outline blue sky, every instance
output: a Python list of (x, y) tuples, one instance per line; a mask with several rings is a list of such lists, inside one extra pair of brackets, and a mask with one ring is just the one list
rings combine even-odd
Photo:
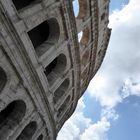
[[(140, 56), (140, 19), (139, 15), (140, 11), (140, 0), (111, 0), (110, 7), (110, 22), (108, 26), (112, 28), (112, 33), (106, 56), (102, 65), (95, 77), (91, 81), (89, 86), (83, 97), (80, 99), (76, 110), (72, 116), (65, 124), (59, 134), (57, 140), (140, 140), (140, 134), (139, 132), (140, 128), (140, 71), (140, 62), (139, 64)], [(78, 7), (75, 8), (78, 9)]]
[(120, 10), (121, 10), (123, 6), (127, 4), (129, 1), (130, 0), (111, 0), (110, 3), (110, 13), (111, 15), (113, 11), (117, 9)]

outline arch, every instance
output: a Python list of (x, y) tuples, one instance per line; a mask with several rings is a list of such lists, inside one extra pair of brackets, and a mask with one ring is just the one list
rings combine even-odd
[(37, 0), (12, 0), (17, 10), (18, 10), (22, 9), (26, 7), (32, 3), (36, 1)]
[(69, 95), (61, 106), (58, 110), (57, 114), (57, 118), (59, 118), (62, 114), (62, 112), (63, 114), (66, 109), (70, 101), (70, 95)]
[(88, 67), (83, 71), (85, 72), (82, 72), (81, 76), (81, 80), (86, 80), (87, 78), (89, 67)]
[(68, 78), (63, 81), (63, 82), (54, 93), (54, 96), (53, 101), (55, 105), (57, 101), (64, 95), (67, 90), (69, 86), (70, 80), (69, 82), (69, 78)]
[(87, 1), (85, 0), (79, 0), (79, 2), (80, 8), (79, 13), (77, 18), (84, 18), (86, 16), (87, 10)]
[(83, 31), (82, 31), (78, 33), (78, 42), (81, 42), (81, 40), (83, 36)]
[(80, 42), (80, 46), (84, 46), (85, 47), (88, 43), (90, 39), (90, 33), (88, 28), (85, 29), (81, 32), (83, 32)]
[(12, 132), (15, 127), (20, 123), (25, 115), (26, 109), (26, 103), (25, 105), (24, 101), (20, 100), (15, 100), (17, 101), (14, 101), (7, 105), (0, 113), (0, 139), (2, 140), (6, 139), (6, 138), (10, 132)]
[(37, 128), (37, 123), (34, 121), (31, 122), (27, 125), (26, 126), (22, 131), (21, 133), (16, 140), (31, 140), (33, 135), (34, 135), (35, 132)]
[(51, 18), (47, 20), (37, 26), (28, 32), (29, 37), (31, 41), (38, 56), (40, 56), (44, 54), (47, 50), (58, 42), (60, 34), (60, 30), (58, 22), (55, 18)]
[(104, 20), (105, 16), (105, 14), (104, 12), (101, 16), (101, 21)]
[(72, 5), (73, 3), (73, 10), (75, 17), (77, 17), (79, 13), (79, 7), (80, 9), (79, 1), (77, 0), (73, 0)]
[(74, 14), (77, 19), (81, 19), (85, 17), (87, 14), (87, 9), (88, 9), (87, 5), (88, 7), (87, 2), (86, 0), (74, 0), (72, 4), (73, 4), (73, 6)]
[(87, 65), (88, 61), (89, 63), (89, 58), (90, 54), (89, 50), (86, 50), (82, 57), (82, 59), (81, 61), (82, 65), (85, 65), (83, 66)]
[(37, 140), (43, 140), (43, 135), (42, 134), (38, 136)]
[(67, 60), (65, 55), (63, 54), (61, 54), (58, 56), (46, 67), (44, 72), (47, 78), (49, 83), (51, 84), (53, 81), (57, 79), (59, 75), (63, 73), (65, 69), (67, 64)]
[(100, 58), (101, 54), (101, 48), (98, 52), (98, 55)]
[(3, 69), (0, 67), (0, 93), (2, 91), (6, 84), (7, 80), (7, 76)]

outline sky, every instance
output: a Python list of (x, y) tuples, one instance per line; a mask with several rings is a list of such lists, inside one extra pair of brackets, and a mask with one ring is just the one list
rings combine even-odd
[(109, 27), (112, 28), (112, 32), (109, 45), (107, 51), (104, 61), (101, 66), (99, 70), (95, 76), (91, 81), (85, 93), (81, 98), (78, 103), (76, 110), (69, 120), (65, 123), (58, 135), (57, 140), (140, 140), (140, 134), (139, 132), (140, 128), (140, 71), (140, 62), (139, 64), (140, 56), (140, 20), (140, 0), (111, 0), (110, 7), (110, 12), (109, 21), (110, 19)]

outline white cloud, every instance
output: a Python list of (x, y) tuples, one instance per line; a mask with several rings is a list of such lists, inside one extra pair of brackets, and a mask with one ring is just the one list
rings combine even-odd
[[(106, 56), (101, 68), (97, 74), (93, 79), (90, 84), (88, 88), (88, 92), (89, 91), (91, 96), (96, 98), (101, 104), (103, 106), (105, 106), (111, 108), (115, 107), (118, 103), (122, 102), (122, 101), (124, 97), (123, 96), (127, 96), (128, 92), (125, 93), (125, 95), (121, 95), (120, 93), (120, 89), (123, 85), (126, 80), (130, 77), (134, 79), (136, 79), (140, 78), (140, 62), (139, 64), (140, 57), (140, 53), (139, 49), (140, 43), (140, 20), (139, 16), (140, 10), (140, 1), (138, 0), (130, 0), (129, 4), (125, 6), (124, 7), (121, 11), (115, 11), (110, 17), (110, 27), (112, 27), (112, 33), (109, 45)], [(137, 86), (129, 87), (131, 92), (137, 94), (140, 88), (138, 84)]]
[(78, 140), (78, 138), (80, 134), (83, 131), (87, 128), (89, 127), (89, 126), (92, 122), (90, 118), (85, 117), (83, 113), (83, 109), (85, 108), (85, 105), (83, 101), (83, 98), (81, 98), (78, 103), (78, 105), (76, 109), (76, 110), (72, 116), (65, 124), (62, 129), (59, 133), (57, 139), (58, 140)]
[(104, 117), (108, 119), (109, 120), (113, 120), (114, 121), (118, 119), (119, 118), (119, 114), (114, 110), (116, 109), (110, 108), (103, 108), (101, 112), (101, 117)]
[(80, 130), (72, 121), (68, 120), (68, 122), (66, 122), (62, 129), (59, 133), (57, 139), (58, 140), (74, 140), (78, 139), (78, 137), (80, 134)]
[(140, 82), (134, 81), (134, 80), (130, 78), (125, 81), (123, 86), (122, 87), (121, 91), (122, 95), (121, 94), (122, 98), (125, 98), (131, 95), (133, 95), (140, 96)]
[(101, 118), (101, 120), (96, 123), (93, 123), (91, 119), (84, 116), (83, 111), (83, 110), (85, 107), (85, 105), (83, 101), (83, 99), (82, 97), (79, 101), (76, 111), (68, 121), (66, 122), (61, 130), (58, 135), (57, 140), (107, 140), (106, 132), (108, 131), (110, 127), (110, 122), (109, 124), (108, 120), (105, 115)]
[(110, 128), (110, 124), (104, 116), (101, 120), (102, 121), (99, 121), (95, 124), (90, 125), (88, 129), (86, 129), (84, 133), (80, 136), (80, 140), (107, 140), (108, 139), (106, 133), (109, 129)]
[[(88, 89), (89, 94), (98, 100), (102, 106), (105, 106), (110, 108), (114, 107), (117, 103), (121, 101), (121, 99), (119, 95), (118, 93), (117, 95), (118, 87), (115, 87), (116, 82), (112, 83), (109, 83), (114, 80), (112, 79), (108, 79), (111, 78), (105, 75), (101, 75), (101, 74), (99, 75), (97, 74), (92, 81), (91, 81), (89, 86)], [(112, 88), (113, 87), (115, 88)], [(113, 93), (115, 94), (112, 94)]]

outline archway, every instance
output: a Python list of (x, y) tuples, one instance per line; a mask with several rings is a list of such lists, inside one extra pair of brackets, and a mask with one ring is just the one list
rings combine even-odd
[(0, 92), (1, 92), (6, 84), (7, 80), (7, 78), (6, 74), (2, 68), (0, 66)]
[(54, 93), (54, 100), (53, 98), (54, 104), (57, 103), (58, 100), (61, 99), (61, 98), (65, 93), (67, 90), (69, 86), (70, 81), (69, 80), (68, 78), (63, 81), (63, 82)]
[(2, 140), (6, 139), (6, 138), (11, 131), (13, 131), (14, 128), (21, 122), (25, 115), (26, 111), (26, 103), (25, 105), (24, 101), (20, 100), (15, 100), (17, 101), (14, 101), (7, 105), (0, 113), (0, 140)]
[(55, 44), (56, 44), (59, 38), (60, 34), (60, 30), (59, 25), (56, 19), (55, 18), (51, 18), (47, 20), (37, 26), (28, 32), (29, 37), (33, 45), (38, 56), (40, 56), (44, 54), (47, 50)]
[(67, 60), (65, 55), (63, 54), (61, 54), (58, 56), (46, 67), (44, 72), (48, 80), (48, 81), (50, 84), (54, 82), (54, 80), (56, 80), (57, 79), (59, 75), (63, 73), (65, 69), (67, 64)]
[(37, 128), (37, 124), (34, 120), (33, 122), (30, 122), (23, 130), (16, 140), (31, 140), (33, 135), (34, 135), (35, 132)]
[(17, 10), (19, 10), (27, 6), (36, 1), (37, 0), (12, 0)]

